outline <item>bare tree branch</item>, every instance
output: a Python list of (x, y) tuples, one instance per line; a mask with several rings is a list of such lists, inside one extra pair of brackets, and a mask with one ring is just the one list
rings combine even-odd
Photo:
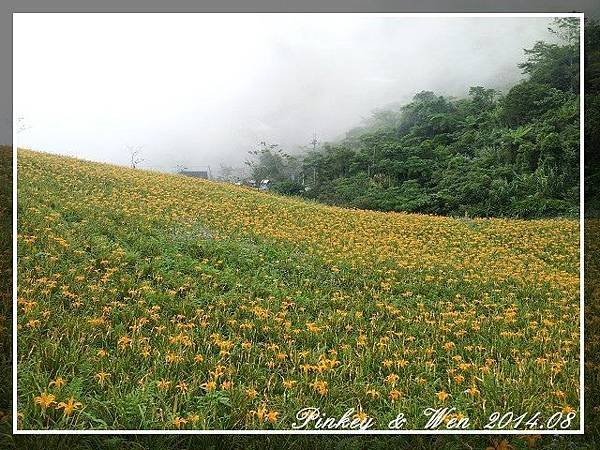
[(135, 169), (139, 163), (143, 162), (145, 160), (139, 156), (142, 149), (142, 146), (127, 146), (126, 148), (129, 153), (130, 153), (131, 157), (131, 167)]

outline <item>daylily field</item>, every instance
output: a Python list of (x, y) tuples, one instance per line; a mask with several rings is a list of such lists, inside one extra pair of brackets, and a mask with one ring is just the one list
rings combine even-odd
[[(455, 407), (453, 418), (468, 417), (473, 430), (486, 426), (492, 413), (525, 415), (519, 429), (537, 429), (556, 413), (565, 429), (579, 427), (579, 223), (572, 219), (534, 220), (456, 218), (354, 210), (331, 207), (226, 184), (78, 160), (25, 150), (18, 150), (18, 299), (18, 425), (24, 429), (290, 429), (300, 408), (318, 407), (329, 416), (341, 417), (351, 407), (357, 419), (373, 418), (375, 428), (384, 428), (401, 412), (408, 420), (407, 428), (423, 428), (425, 407)], [(528, 420), (538, 412), (540, 420), (534, 424)]]

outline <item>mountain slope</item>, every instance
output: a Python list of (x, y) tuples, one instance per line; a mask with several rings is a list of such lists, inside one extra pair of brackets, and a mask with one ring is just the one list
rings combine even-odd
[[(129, 169), (24, 150), (18, 150), (18, 322), (19, 344), (18, 397), (22, 428), (290, 428), (299, 409), (319, 405), (327, 414), (340, 416), (350, 407), (375, 419), (373, 428), (384, 428), (401, 411), (409, 418), (408, 429), (424, 426), (423, 408), (449, 404), (471, 419), (472, 428), (482, 428), (491, 411), (540, 412), (544, 418), (578, 409), (579, 381), (578, 222), (568, 219), (528, 221), (489, 219), (473, 220), (335, 208), (219, 183)], [(568, 427), (577, 427), (577, 419), (570, 418)]]

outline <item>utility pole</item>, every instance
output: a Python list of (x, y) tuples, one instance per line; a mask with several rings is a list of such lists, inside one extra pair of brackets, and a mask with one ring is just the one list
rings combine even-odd
[(315, 131), (313, 134), (313, 139), (309, 142), (312, 146), (313, 147), (313, 151), (316, 151), (316, 147), (318, 143), (317, 135)]
[[(313, 148), (313, 152), (316, 152), (316, 148), (319, 142), (318, 141), (316, 132), (313, 132), (313, 138), (309, 143), (311, 144)], [(316, 184), (316, 169), (317, 168), (313, 167), (313, 185)]]

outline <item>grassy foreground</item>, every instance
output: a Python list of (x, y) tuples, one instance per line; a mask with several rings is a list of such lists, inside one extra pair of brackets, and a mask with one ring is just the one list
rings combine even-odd
[[(566, 428), (577, 428), (579, 420), (579, 226), (576, 220), (541, 220), (461, 219), (333, 208), (217, 183), (134, 170), (21, 150), (18, 155), (18, 417), (20, 428), (123, 429), (204, 428), (219, 429), (290, 428), (299, 409), (309, 406), (320, 407), (325, 414), (340, 417), (351, 407), (360, 418), (373, 418), (375, 428), (384, 428), (400, 412), (408, 418), (407, 428), (423, 428), (425, 407), (454, 406), (458, 417), (469, 417), (471, 429), (482, 429), (492, 412), (527, 414), (519, 428), (536, 430), (557, 412)], [(527, 421), (538, 411), (542, 415), (535, 424)]]

